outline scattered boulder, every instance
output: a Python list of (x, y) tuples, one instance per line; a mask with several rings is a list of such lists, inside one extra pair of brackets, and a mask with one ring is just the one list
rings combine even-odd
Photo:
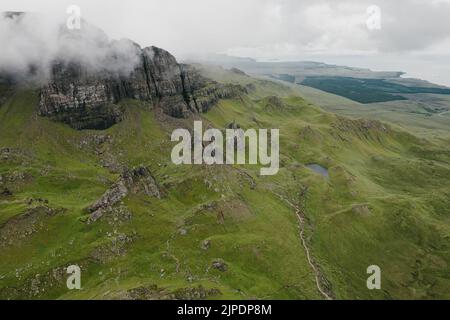
[(209, 239), (202, 241), (201, 245), (201, 249), (205, 250), (209, 250), (209, 249), (211, 246), (211, 240), (207, 240)]
[(1, 149), (0, 150), (0, 158), (3, 160), (8, 160), (10, 156), (10, 152), (11, 152), (9, 148), (3, 148)]
[[(44, 273), (36, 274), (30, 274), (24, 269), (17, 269), (15, 274), (17, 279), (22, 280), (19, 285), (4, 285), (0, 291), (0, 299), (10, 300), (31, 299), (44, 299), (50, 290), (51, 291), (60, 288), (64, 290), (67, 289), (66, 283), (67, 279), (67, 266), (59, 266), (49, 270)], [(77, 262), (82, 271), (85, 271), (87, 268), (84, 263), (85, 262)]]
[(133, 235), (129, 235), (122, 233), (111, 237), (109, 243), (99, 246), (92, 251), (90, 255), (90, 258), (96, 261), (101, 263), (105, 263), (110, 261), (117, 257), (124, 256), (127, 252), (129, 246), (134, 240)]
[(371, 211), (368, 205), (366, 204), (357, 204), (352, 207), (352, 212), (358, 215), (363, 216), (367, 216), (371, 214)]
[(43, 204), (47, 204), (50, 202), (46, 199), (40, 198), (29, 198), (27, 201), (27, 205), (31, 206), (31, 205), (35, 204), (39, 205)]
[(45, 205), (42, 205), (28, 209), (23, 213), (9, 219), (4, 223), (0, 225), (0, 248), (9, 246), (18, 245), (29, 237), (43, 229), (45, 220), (50, 218), (58, 214), (65, 212), (65, 209), (59, 208), (52, 208)]
[(144, 286), (128, 290), (126, 293), (119, 297), (120, 299), (127, 300), (201, 300), (210, 297), (218, 296), (222, 294), (220, 290), (215, 288), (207, 289), (200, 285), (196, 287), (192, 287), (180, 288), (173, 291), (168, 291), (170, 290), (164, 288), (160, 288), (156, 285), (151, 285), (147, 286)]
[(4, 187), (2, 191), (1, 190), (0, 195), (5, 196), (12, 196), (13, 194), (8, 188)]
[(103, 216), (108, 224), (112, 226), (116, 227), (132, 219), (132, 214), (125, 205), (120, 205), (116, 207), (110, 207), (103, 210), (98, 210), (91, 215), (87, 220), (88, 224), (94, 222)]
[(215, 288), (207, 289), (200, 285), (197, 287), (191, 287), (178, 289), (174, 291), (171, 295), (169, 295), (170, 298), (176, 300), (202, 300), (207, 298), (209, 297), (222, 295), (220, 290)]
[(218, 270), (222, 272), (226, 272), (228, 270), (228, 266), (222, 259), (218, 259), (213, 261), (211, 267)]

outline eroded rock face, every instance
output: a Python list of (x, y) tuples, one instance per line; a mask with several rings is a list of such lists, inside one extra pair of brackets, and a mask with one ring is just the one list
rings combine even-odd
[(124, 171), (119, 179), (115, 182), (113, 186), (109, 189), (96, 201), (87, 209), (91, 214), (89, 222), (94, 222), (100, 218), (109, 210), (129, 194), (144, 194), (152, 197), (161, 198), (162, 194), (155, 180), (148, 169), (144, 167), (139, 167), (132, 169), (128, 169)]
[(107, 75), (103, 75), (97, 78), (95, 75), (91, 75), (88, 70), (84, 70), (80, 65), (72, 64), (66, 65), (59, 63), (53, 66), (52, 73), (52, 81), (47, 85), (41, 88), (39, 107), (38, 111), (40, 115), (49, 117), (54, 120), (66, 123), (76, 129), (105, 129), (119, 122), (123, 119), (123, 110), (116, 104), (119, 100), (119, 94), (115, 85), (115, 80)]
[(94, 213), (101, 209), (105, 209), (114, 205), (120, 201), (128, 195), (128, 190), (123, 180), (119, 179), (115, 184), (102, 195), (100, 199), (95, 202), (89, 207), (89, 211)]
[(122, 176), (122, 180), (126, 186), (129, 191), (134, 194), (144, 194), (152, 197), (161, 198), (161, 193), (159, 189), (155, 180), (148, 169), (144, 167), (139, 167), (132, 170), (125, 170)]
[(179, 118), (187, 117), (191, 113), (206, 112), (220, 99), (234, 97), (246, 91), (243, 87), (232, 85), (221, 85), (203, 78), (192, 66), (178, 64), (176, 60), (168, 51), (155, 47), (150, 47), (142, 49), (135, 45), (136, 54), (141, 58), (131, 73), (126, 75), (114, 74), (108, 71), (100, 72), (92, 72), (87, 68), (78, 63), (68, 63), (58, 62), (54, 64), (51, 73), (51, 81), (41, 88), (39, 107), (39, 114), (67, 124), (76, 129), (105, 129), (123, 120), (124, 110), (118, 105), (119, 101), (129, 98), (148, 102), (160, 107), (168, 115)]

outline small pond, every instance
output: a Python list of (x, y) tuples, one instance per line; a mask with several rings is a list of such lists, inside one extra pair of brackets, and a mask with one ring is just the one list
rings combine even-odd
[(329, 179), (329, 176), (328, 169), (318, 164), (306, 164), (305, 166), (310, 169), (319, 174), (323, 176), (324, 178)]

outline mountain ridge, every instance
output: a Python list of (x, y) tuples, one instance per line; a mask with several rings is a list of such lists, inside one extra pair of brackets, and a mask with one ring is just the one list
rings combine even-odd
[[(131, 40), (110, 41), (104, 32), (82, 20), (82, 29), (70, 30), (61, 26), (55, 38), (59, 47), (49, 58), (48, 65), (38, 66), (32, 61), (21, 70), (0, 71), (0, 82), (7, 86), (15, 84), (20, 85), (25, 83), (30, 87), (39, 87), (40, 93), (38, 108), (38, 115), (68, 124), (75, 129), (105, 129), (123, 120), (123, 111), (117, 103), (125, 99), (135, 99), (147, 102), (162, 109), (168, 115), (178, 118), (184, 118), (194, 113), (207, 112), (219, 99), (236, 97), (246, 93), (246, 88), (233, 84), (224, 85), (203, 77), (191, 66), (178, 63), (174, 56), (167, 51), (153, 46), (142, 48)], [(20, 28), (28, 16), (26, 13), (2, 13), (15, 27)], [(75, 49), (76, 47), (84, 48), (88, 53)], [(36, 79), (33, 78), (35, 73), (43, 74)]]

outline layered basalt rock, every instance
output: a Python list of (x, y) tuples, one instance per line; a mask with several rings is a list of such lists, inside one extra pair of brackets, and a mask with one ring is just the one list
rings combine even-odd
[[(173, 55), (162, 49), (153, 46), (142, 49), (138, 44), (126, 39), (111, 41), (103, 31), (83, 20), (81, 29), (69, 30), (63, 25), (55, 25), (56, 31), (49, 41), (49, 49), (36, 52), (37, 59), (30, 59), (0, 70), (0, 106), (6, 101), (8, 90), (12, 85), (25, 85), (40, 88), (40, 97), (38, 105), (38, 114), (56, 121), (65, 123), (76, 129), (106, 129), (123, 120), (125, 112), (123, 100), (134, 99), (146, 102), (161, 109), (171, 117), (184, 118), (193, 113), (206, 112), (220, 99), (233, 98), (246, 91), (244, 87), (219, 84), (203, 77), (191, 66), (179, 64)], [(28, 14), (9, 12), (2, 15), (13, 28), (28, 30), (28, 25), (25, 20)], [(29, 15), (38, 22), (42, 17)]]
[(136, 44), (135, 49), (140, 58), (132, 72), (126, 75), (106, 71), (100, 72), (93, 72), (86, 67), (79, 63), (56, 62), (52, 67), (51, 74), (51, 81), (41, 88), (39, 107), (39, 114), (67, 124), (76, 129), (105, 129), (123, 120), (124, 111), (119, 102), (125, 99), (135, 99), (148, 102), (159, 107), (167, 114), (173, 117), (183, 118), (192, 113), (206, 112), (220, 99), (235, 97), (246, 92), (245, 88), (235, 85), (224, 85), (205, 79), (191, 66), (178, 64), (176, 60), (168, 51), (155, 47), (149, 47), (141, 50)]

